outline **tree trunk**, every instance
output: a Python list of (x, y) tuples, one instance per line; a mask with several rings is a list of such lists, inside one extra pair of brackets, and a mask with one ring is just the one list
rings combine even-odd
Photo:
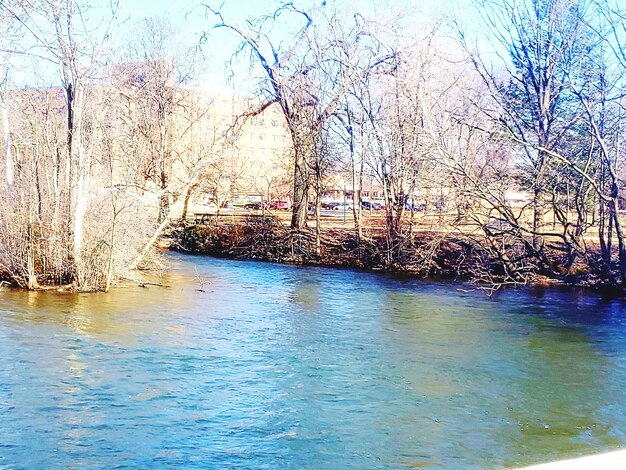
[(110, 248), (107, 266), (107, 270), (105, 286), (105, 292), (109, 292), (113, 277), (114, 257), (115, 249), (114, 251), (116, 241), (115, 237), (116, 233), (116, 218), (117, 214), (116, 211), (115, 204), (113, 204), (113, 213), (114, 213), (111, 231)]
[(609, 207), (609, 228), (607, 229), (606, 240), (606, 264), (608, 269), (611, 270), (611, 259), (613, 255), (613, 212)]
[(541, 191), (538, 187), (534, 189), (534, 194), (532, 203), (533, 213), (533, 222), (532, 226), (533, 232), (533, 237), (532, 244), (534, 249), (538, 252), (541, 250), (543, 242), (542, 237), (536, 233), (542, 228), (543, 222), (543, 211), (540, 200), (541, 196)]
[[(82, 123), (84, 99), (84, 91), (81, 85), (69, 79), (65, 87), (67, 111), (68, 157), (68, 177), (69, 181), (68, 192), (69, 197), (68, 204), (68, 225), (71, 229), (72, 251), (72, 264), (74, 275), (74, 283), (78, 289), (83, 288), (85, 280), (82, 259), (82, 248), (84, 225), (84, 218), (87, 207), (87, 200), (85, 194), (90, 169), (90, 165), (87, 161), (82, 139)], [(66, 70), (63, 76), (68, 77), (73, 75)]]
[(84, 195), (85, 185), (85, 179), (82, 170), (79, 170), (78, 179), (75, 190), (75, 204), (73, 230), (73, 255), (75, 271), (75, 280), (76, 285), (79, 289), (83, 287), (85, 282), (85, 275), (82, 257), (83, 240), (84, 230), (84, 219), (87, 208), (87, 201)]
[(394, 226), (393, 209), (393, 203), (392, 196), (390, 193), (389, 185), (387, 182), (386, 178), (383, 178), (383, 192), (385, 204), (386, 220), (386, 234), (387, 256), (387, 264), (391, 264), (392, 257), (392, 249), (393, 241), (395, 238)]
[(169, 225), (170, 219), (169, 214), (161, 223), (154, 232), (152, 236), (146, 244), (140, 253), (130, 265), (129, 268), (130, 270), (134, 270), (145, 257), (156, 242), (163, 231)]
[(294, 192), (291, 225), (291, 229), (301, 230), (307, 227), (306, 222), (309, 186), (308, 167), (307, 157), (312, 154), (312, 145), (297, 145), (295, 149), (294, 184)]
[(170, 211), (170, 206), (169, 195), (165, 192), (159, 196), (159, 203), (158, 222), (161, 223), (168, 215)]
[(3, 93), (1, 98), (2, 104), (3, 135), (4, 138), (5, 156), (6, 161), (5, 164), (6, 182), (8, 188), (12, 187), (13, 183), (13, 160), (11, 150), (11, 139), (9, 123), (9, 119), (7, 107), (6, 97)]
[(396, 213), (394, 218), (393, 223), (394, 236), (396, 236), (400, 233), (402, 225), (402, 219), (404, 211), (405, 202), (406, 196), (403, 190), (401, 188), (399, 192), (399, 197), (397, 201)]
[(354, 139), (350, 128), (350, 153), (352, 180), (353, 208), (354, 228), (357, 245), (361, 241), (362, 235), (361, 214), (362, 215), (361, 209), (362, 171), (357, 180), (357, 173), (356, 164), (354, 160)]
[(620, 280), (622, 285), (626, 284), (626, 247), (623, 230), (619, 218), (619, 207), (616, 196), (610, 203), (610, 208), (616, 233), (618, 245)]
[(196, 189), (197, 185), (193, 185), (191, 186), (190, 186), (185, 195), (184, 203), (182, 212), (181, 219), (184, 223), (186, 221), (187, 217), (189, 202), (194, 190)]
[(29, 290), (33, 290), (38, 287), (38, 283), (35, 268), (35, 245), (33, 225), (34, 220), (32, 212), (32, 207), (28, 210), (30, 211), (27, 232), (28, 243), (27, 248), (27, 287)]
[(321, 209), (321, 182), (318, 181), (317, 186), (315, 204), (315, 210), (316, 230), (315, 234), (316, 248), (316, 255), (319, 257), (321, 254), (321, 217), (320, 213)]

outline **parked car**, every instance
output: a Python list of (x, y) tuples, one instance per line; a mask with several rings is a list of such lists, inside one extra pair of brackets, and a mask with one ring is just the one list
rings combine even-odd
[(261, 202), (252, 202), (244, 205), (245, 210), (246, 209), (253, 210), (261, 210), (263, 207), (263, 203)]
[(514, 226), (509, 222), (507, 220), (495, 217), (490, 217), (486, 225), (487, 228), (498, 232), (504, 232), (513, 230)]
[(381, 210), (383, 209), (383, 205), (379, 203), (370, 201), (362, 201), (361, 203), (361, 207), (366, 210)]
[(425, 211), (426, 209), (426, 204), (414, 204), (409, 203), (405, 204), (405, 209), (409, 211)]
[(268, 208), (274, 210), (288, 210), (290, 209), (290, 205), (288, 201), (285, 201), (278, 200), (274, 201), (270, 201), (268, 205)]
[(334, 202), (323, 202), (321, 203), (322, 209), (331, 210), (340, 203), (338, 202)]
[(352, 210), (353, 206), (351, 203), (346, 203), (338, 203), (332, 207), (332, 210), (337, 211), (345, 211)]

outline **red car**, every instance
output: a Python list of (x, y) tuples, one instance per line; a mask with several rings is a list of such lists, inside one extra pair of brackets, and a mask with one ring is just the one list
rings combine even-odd
[(268, 205), (269, 209), (276, 210), (288, 210), (290, 209), (290, 205), (288, 201), (270, 201)]

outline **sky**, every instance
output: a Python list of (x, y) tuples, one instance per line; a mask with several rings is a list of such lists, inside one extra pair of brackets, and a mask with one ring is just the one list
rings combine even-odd
[[(254, 85), (248, 78), (253, 75), (244, 59), (233, 70), (227, 64), (240, 43), (235, 34), (223, 29), (211, 29), (217, 18), (201, 5), (207, 2), (216, 6), (222, 4), (222, 11), (226, 19), (239, 23), (273, 11), (279, 2), (275, 0), (120, 0), (119, 23), (112, 36), (112, 42), (117, 51), (112, 54), (111, 61), (123, 61), (122, 52), (138, 31), (137, 24), (142, 18), (165, 17), (177, 31), (177, 39), (184, 49), (191, 49), (198, 45), (202, 36), (206, 34), (207, 38), (201, 49), (203, 60), (197, 67), (196, 78), (191, 85), (220, 92), (233, 92), (237, 94), (249, 94)], [(369, 17), (382, 18), (402, 11), (407, 24), (426, 24), (443, 15), (454, 12), (467, 24), (475, 24), (478, 16), (472, 6), (473, 0), (343, 0), (353, 3)], [(17, 86), (32, 85), (47, 86), (59, 83), (59, 68), (33, 60), (22, 67), (24, 71), (14, 73), (13, 80)], [(98, 7), (90, 11), (94, 24), (99, 21), (97, 17), (107, 10), (101, 7), (109, 0), (85, 0), (90, 4)], [(289, 40), (289, 24), (283, 24), (280, 30), (271, 32), (274, 40)], [(298, 0), (296, 5), (318, 5), (320, 0)], [(298, 27), (294, 21), (292, 32)], [(236, 79), (229, 79), (233, 73)], [(327, 0), (329, 4), (336, 0)]]
[[(128, 25), (132, 25), (134, 21), (143, 17), (158, 16), (166, 16), (180, 32), (180, 36), (190, 47), (198, 43), (203, 33), (208, 33), (208, 40), (202, 49), (207, 59), (203, 67), (205, 71), (201, 74), (195, 84), (200, 87), (223, 91), (247, 92), (249, 84), (242, 80), (228, 80), (232, 73), (231, 67), (227, 63), (240, 42), (233, 33), (223, 30), (213, 30), (211, 27), (217, 19), (195, 0), (123, 0), (122, 16)], [(472, 0), (354, 0), (361, 10), (376, 18), (387, 15), (391, 15), (396, 11), (406, 12), (413, 17), (409, 21), (426, 23), (432, 19), (453, 12), (463, 16), (468, 23), (475, 23), (477, 16), (472, 7)], [(222, 11), (226, 19), (240, 23), (272, 11), (278, 2), (273, 0), (229, 0), (217, 1), (206, 0), (214, 6), (222, 5)], [(241, 64), (235, 71), (236, 76), (249, 76), (247, 65)], [(320, 1), (302, 0), (296, 5), (317, 5)], [(274, 31), (278, 38), (282, 34)]]

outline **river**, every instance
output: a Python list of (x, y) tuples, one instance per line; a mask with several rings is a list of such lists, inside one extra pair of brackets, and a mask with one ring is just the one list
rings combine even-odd
[[(122, 288), (107, 294), (68, 294), (25, 292), (4, 288), (0, 296), (0, 468), (112, 468), (119, 466), (147, 468), (304, 468), (315, 469), (364, 468), (507, 468), (620, 448), (626, 441), (626, 302), (590, 293), (554, 290), (508, 290), (490, 297), (457, 284), (412, 280), (372, 273), (173, 255), (164, 281), (172, 287)], [(207, 281), (201, 293), (195, 276)]]

